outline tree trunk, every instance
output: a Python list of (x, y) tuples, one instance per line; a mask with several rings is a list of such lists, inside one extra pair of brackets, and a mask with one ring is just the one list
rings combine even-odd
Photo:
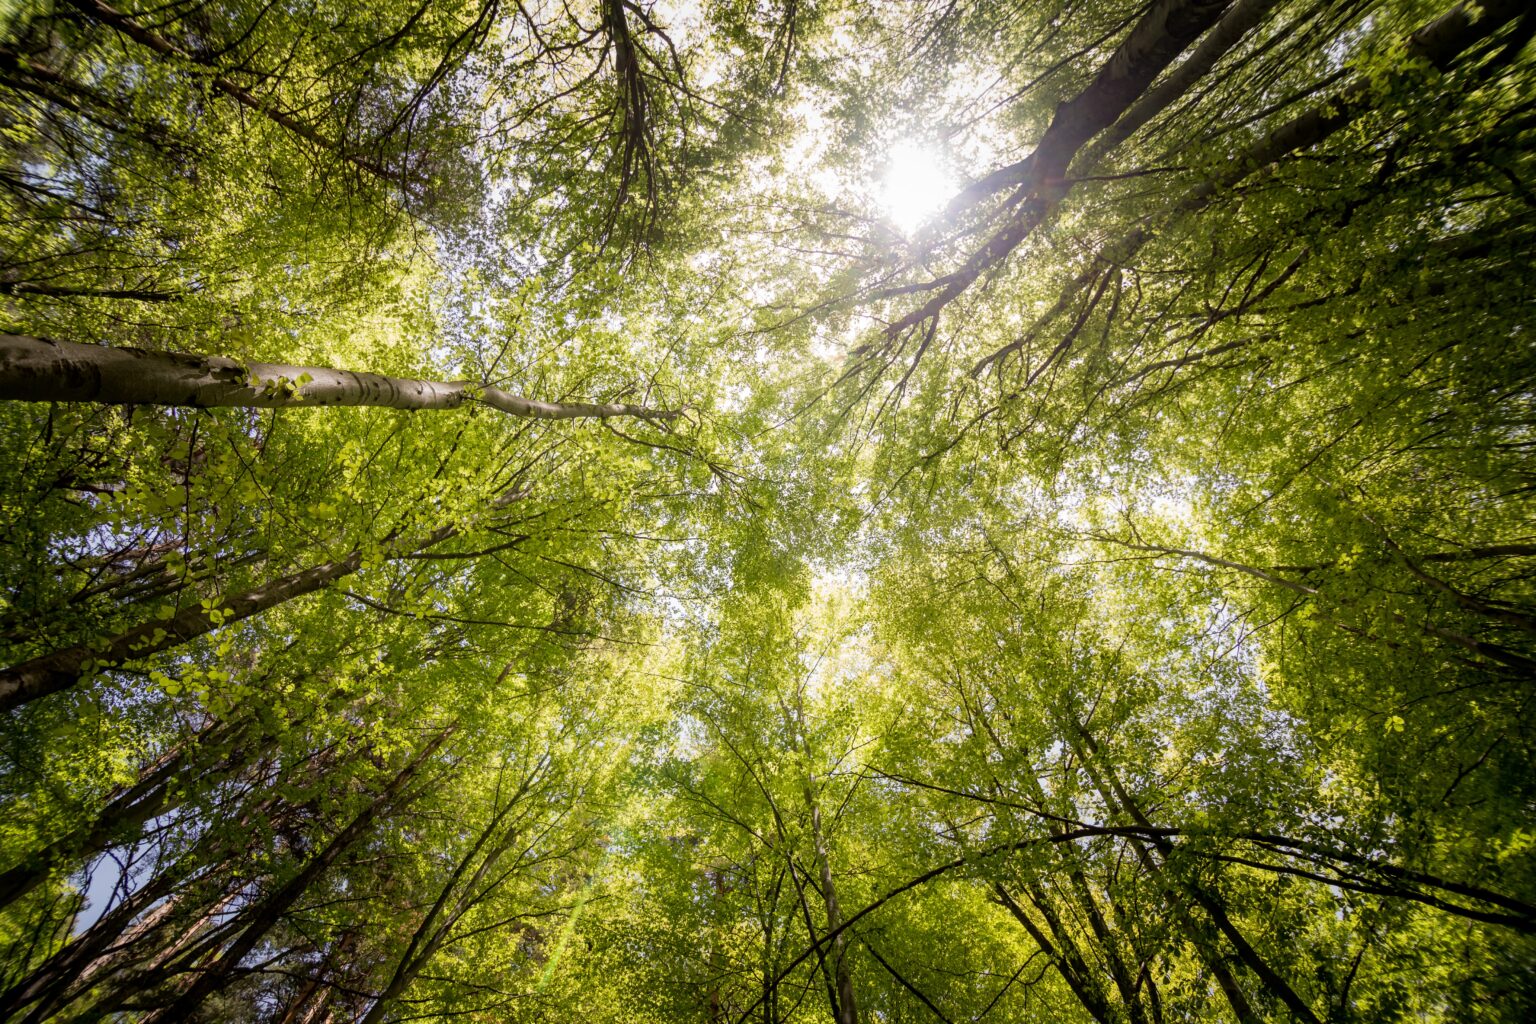
[(436, 900), (414, 933), (383, 992), (378, 997), (360, 1024), (378, 1024), (393, 1001), (401, 996), (446, 940), (451, 930), (478, 899), (476, 891), (486, 876), (517, 839), (518, 833), (515, 828), (507, 828), (495, 846), (488, 851), (450, 910), (449, 903), (463, 876), (480, 852), (502, 826), (506, 818), (527, 792), (535, 777), (529, 775), (512, 798), (493, 818), (452, 872)]
[[(1180, 886), (1203, 910), (1236, 951), (1239, 961), (1256, 975), (1269, 991), (1284, 1003), (1296, 1019), (1306, 1024), (1322, 1024), (1309, 1006), (1251, 945), (1230, 917), (1218, 896), (1193, 882), (1181, 882)], [(1113, 768), (1098, 758), (1099, 748), (1091, 735), (1080, 724), (1072, 723), (1085, 750), (1078, 751), (1086, 769), (1090, 761), (1083, 753), (1090, 754), (1103, 770), (1103, 779), (1095, 772), (1089, 773), (1112, 812), (1118, 805), (1139, 827), (1152, 828), (1151, 824), (1121, 784)], [(1165, 864), (1172, 848), (1167, 840), (1153, 837), (1150, 841), (1157, 849)], [(1154, 862), (1141, 844), (1132, 842), (1149, 868)], [(1160, 864), (1155, 874), (1163, 877)]]
[(968, 187), (951, 202), (948, 212), (952, 215), (998, 191), (1017, 187), (1017, 198), (1029, 197), (1007, 223), (981, 246), (960, 269), (934, 283), (937, 291), (925, 304), (894, 322), (885, 333), (890, 338), (934, 317), (990, 268), (1003, 260), (1054, 211), (1070, 189), (1065, 175), (1080, 149), (1095, 135), (1112, 125), (1174, 59), (1221, 16), (1232, 0), (1157, 0), (1112, 54), (1089, 85), (1074, 98), (1060, 105), (1038, 144), (1028, 157), (993, 173)]
[[(1144, 1024), (1146, 1015), (1142, 1008), (1135, 979), (1131, 977), (1116, 941), (1117, 936), (1108, 926), (1077, 857), (1076, 847), (1069, 843), (1058, 843), (1058, 854), (1067, 867), (1067, 873), (1078, 903), (1092, 930), (1131, 1024)], [(1059, 970), (1081, 1000), (1087, 992), (1094, 1002), (1083, 1001), (1085, 1008), (1095, 1016), (1109, 1013), (1110, 1003), (1107, 992), (1092, 973), (1070, 935), (1061, 927), (1060, 918), (1048, 905), (1049, 894), (1037, 883), (1029, 887), (1030, 896), (1051, 928), (1061, 950), (1056, 962)], [(1045, 807), (1049, 797), (1037, 778), (1025, 773), (1020, 780), (1039, 807)], [(1009, 752), (988, 717), (978, 709), (976, 716), (995, 749), (1004, 756)], [(1048, 817), (1043, 820), (1053, 838), (1060, 841), (1065, 831), (1060, 820)], [(1023, 912), (999, 884), (997, 894), (1018, 920)], [(1066, 974), (1071, 968), (1077, 980)], [(1051, 950), (1041, 947), (1051, 956)]]
[[(1263, 569), (1197, 551), (1129, 541), (1113, 537), (1099, 538), (1129, 549), (1195, 560), (1219, 568), (1234, 570), (1304, 597), (1316, 597), (1321, 594), (1318, 588), (1290, 580)], [(1530, 675), (1536, 675), (1536, 660), (1502, 646), (1425, 622), (1420, 626), (1424, 633), (1447, 641), (1472, 653), (1485, 657), (1506, 667)], [(1324, 613), (1319, 613), (1318, 618), (1345, 632), (1375, 640), (1382, 639), (1361, 628), (1350, 625)], [(1395, 621), (1408, 623), (1408, 619), (1400, 613), (1392, 613)], [(1508, 621), (1507, 617), (1489, 615), (1497, 621)]]
[(31, 891), (59, 866), (88, 858), (132, 837), (132, 832), (191, 794), (186, 782), (226, 756), (220, 746), (236, 739), (253, 723), (247, 719), (211, 726), (185, 746), (164, 757), (141, 774), (139, 781), (113, 798), (90, 822), (55, 840), (0, 875), (0, 910)]
[(1107, 130), (1093, 141), (1077, 160), (1083, 165), (1091, 167), (1184, 94), (1252, 30), (1275, 5), (1278, 0), (1239, 0), (1200, 41), (1190, 56), (1149, 89)]
[(207, 996), (224, 984), (228, 976), (293, 905), (340, 857), (348, 848), (361, 839), (368, 828), (379, 815), (399, 803), (406, 786), (431, 756), (457, 729), (451, 725), (438, 733), (429, 744), (401, 769), (385, 788), (369, 803), (290, 879), (260, 901), (245, 916), (248, 922), (210, 965), (196, 969), (194, 982), (181, 995), (145, 1018), (144, 1024), (165, 1024), (189, 1019)]
[[(1159, 217), (1164, 219), (1191, 215), (1205, 209), (1243, 180), (1263, 171), (1292, 152), (1318, 145), (1374, 108), (1372, 83), (1361, 81), (1343, 91), (1342, 95), (1304, 112), (1276, 128), (1228, 161), (1229, 169), (1195, 185)], [(1474, 20), (1463, 4), (1413, 33), (1405, 44), (1409, 57), (1425, 60), (1444, 71), (1464, 52), (1521, 14), (1522, 5), (1514, 0), (1488, 0), (1481, 17)], [(1106, 268), (1124, 267), (1157, 233), (1146, 225), (1136, 227), (1102, 249), (1097, 260), (1074, 279), (1036, 324), (1043, 325), (1070, 309), (1076, 296), (1097, 281)], [(1034, 336), (1034, 330), (976, 362), (970, 372), (973, 378), (1025, 346)], [(955, 294), (1018, 245), (1017, 241), (982, 265)]]
[[(830, 864), (830, 857), (823, 826), (820, 805), (815, 788), (815, 774), (809, 771), (801, 788), (810, 816), (814, 853), (827, 920), (827, 930), (832, 936), (832, 959), (837, 998), (834, 1007), (836, 1024), (858, 1024), (858, 1014), (851, 974), (851, 965), (847, 958), (848, 936), (843, 933), (844, 923)], [(812, 762), (812, 753), (806, 731), (802, 696), (797, 691), (794, 715), (786, 704), (781, 707), (792, 736), (796, 736), (809, 766)]]
[(380, 407), (407, 410), (450, 410), (474, 401), (513, 416), (553, 420), (629, 417), (658, 421), (675, 419), (681, 412), (619, 403), (541, 402), (466, 381), (444, 382), (401, 378), (322, 367), (235, 361), (224, 357), (147, 351), (49, 340), (0, 333), (0, 399), (27, 401), (61, 401), (194, 407), (303, 408), (319, 406)]
[(75, 685), (90, 670), (113, 667), (184, 644), (223, 625), (244, 620), (292, 599), (315, 592), (360, 569), (362, 562), (362, 552), (354, 552), (345, 558), (315, 566), (238, 594), (221, 598), (216, 608), (188, 607), (168, 619), (154, 620), (136, 626), (99, 646), (78, 645), (38, 657), (0, 672), (0, 710), (7, 710)]
[(350, 961), (357, 943), (358, 931), (349, 929), (339, 941), (333, 943), (312, 977), (302, 986), (289, 1003), (275, 1024), (313, 1024), (324, 1010), (336, 986), (327, 981), (327, 976), (337, 964)]
[(112, 955), (125, 949), (138, 937), (175, 911), (188, 890), (174, 891), (194, 868), (191, 863), (202, 850), (195, 847), (191, 854), (182, 857), (147, 882), (79, 935), (50, 955), (14, 985), (0, 992), (0, 1006), (5, 1006), (14, 1014), (34, 1002), (42, 1002), (25, 1020), (32, 1021), (44, 1020), (56, 1010), (77, 978), (100, 969)]
[(829, 853), (823, 832), (820, 807), (813, 790), (814, 775), (806, 786), (805, 791), (810, 807), (814, 851), (824, 898), (828, 931), (834, 934), (832, 945), (834, 972), (838, 995), (837, 1024), (858, 1024), (858, 1014), (851, 973), (851, 965), (847, 958), (847, 937), (843, 930), (843, 918), (830, 865)]
[[(1011, 895), (1000, 882), (994, 885), (994, 896), (1015, 918), (1054, 965), (1065, 982), (1091, 1017), (1099, 1024), (1114, 1024), (1107, 998), (1074, 947), (1064, 944), (1060, 950)], [(1058, 922), (1047, 916), (1047, 920), (1058, 940), (1062, 939)], [(1037, 901), (1044, 917), (1044, 907)]]
[[(181, 912), (198, 899), (208, 899), (206, 882), (214, 881), (211, 906), (220, 906), (231, 897), (226, 886), (231, 876), (224, 873), (250, 854), (249, 844), (216, 853), (218, 830), (208, 830), (187, 851), (36, 968), (28, 977), (0, 995), (0, 1004), (19, 1009), (34, 1001), (39, 1002), (22, 1024), (39, 1024), (88, 993), (114, 992), (124, 986), (119, 976), (141, 964), (164, 962), (187, 929), (168, 934)], [(282, 803), (277, 797), (265, 796), (241, 815), (242, 835), (253, 837), (260, 834), (248, 828), (259, 820), (273, 821), (272, 811)], [(205, 905), (200, 917), (206, 919), (211, 913)], [(128, 988), (140, 976), (129, 977)]]
[[(205, 609), (201, 604), (181, 610), (169, 618), (145, 622), (115, 637), (95, 644), (81, 644), (55, 651), (0, 671), (0, 713), (72, 686), (90, 669), (108, 668), (176, 647), (230, 623), (240, 621), (295, 598), (314, 593), (359, 570), (363, 563), (362, 551), (354, 551), (344, 558), (306, 569), (239, 594), (228, 595)], [(447, 525), (433, 531), (415, 543), (402, 543), (393, 534), (384, 541), (385, 556), (392, 558), (417, 553), (458, 535), (459, 528)], [(526, 495), (524, 491), (511, 491), (494, 500), (492, 508), (500, 508)]]

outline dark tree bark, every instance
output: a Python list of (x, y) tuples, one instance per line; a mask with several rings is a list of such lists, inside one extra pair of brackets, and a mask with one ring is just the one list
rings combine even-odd
[(0, 909), (29, 893), (58, 867), (80, 862), (136, 835), (147, 822), (165, 812), (188, 794), (187, 782), (227, 756), (225, 752), (253, 723), (249, 718), (212, 725), (184, 746), (164, 756), (142, 773), (139, 781), (116, 795), (91, 821), (52, 842), (22, 862), (0, 873)]
[(430, 758), (456, 729), (451, 726), (442, 730), (345, 826), (293, 876), (243, 914), (244, 925), (211, 963), (197, 968), (191, 985), (166, 1005), (145, 1018), (145, 1024), (165, 1024), (187, 1020), (210, 994), (226, 983), (229, 976), (302, 895), (323, 876), (350, 847), (359, 841), (378, 817), (409, 799), (406, 788)]

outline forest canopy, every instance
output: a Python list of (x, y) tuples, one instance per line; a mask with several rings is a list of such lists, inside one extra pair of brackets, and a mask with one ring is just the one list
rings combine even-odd
[(425, 1021), (748, 1024), (1528, 1021), (1536, 1014), (1536, 11), (1515, 0), (377, 0), (5, 0), (0, 5), (0, 1021), (314, 1024)]

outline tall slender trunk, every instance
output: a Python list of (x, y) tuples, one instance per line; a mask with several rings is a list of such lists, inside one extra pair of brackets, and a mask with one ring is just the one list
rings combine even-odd
[(802, 751), (807, 760), (807, 774), (801, 788), (810, 817), (814, 854), (827, 921), (827, 929), (832, 935), (832, 959), (837, 998), (834, 1008), (837, 1024), (858, 1024), (858, 1014), (850, 963), (847, 955), (848, 937), (843, 930), (843, 918), (832, 871), (819, 799), (816, 790), (816, 776), (812, 768), (812, 752), (806, 730), (803, 700), (797, 691), (794, 715), (785, 704), (783, 710), (791, 735), (797, 737)]
[[(1199, 213), (1253, 174), (1262, 173), (1290, 153), (1320, 144), (1373, 109), (1375, 84), (1364, 79), (1332, 99), (1302, 113), (1275, 128), (1228, 161), (1228, 169), (1193, 186), (1158, 217), (1165, 219)], [(1487, 0), (1476, 19), (1464, 3), (1412, 33), (1405, 44), (1409, 57), (1427, 61), (1444, 72), (1458, 57), (1520, 15), (1524, 6), (1519, 0)], [(1107, 268), (1125, 267), (1157, 233), (1152, 226), (1140, 225), (1101, 249), (1098, 259), (1068, 284), (1051, 308), (1036, 321), (1040, 326), (1064, 314), (1083, 290), (1093, 285)], [(1026, 346), (1035, 335), (1033, 330), (977, 361), (969, 372), (974, 378)], [(981, 270), (1002, 258), (1005, 251), (984, 265)]]
[(147, 822), (176, 805), (191, 792), (186, 782), (230, 755), (222, 748), (235, 740), (254, 722), (251, 718), (213, 724), (196, 737), (151, 765), (134, 785), (117, 794), (93, 819), (57, 839), (0, 874), (0, 909), (29, 893), (57, 867), (86, 859), (128, 839)]
[[(786, 860), (792, 885), (795, 889), (807, 936), (815, 950), (817, 969), (824, 981), (828, 1005), (835, 1020), (839, 1018), (839, 999), (837, 983), (828, 965), (827, 956), (818, 939), (817, 930), (806, 894), (806, 887), (801, 880), (802, 869), (791, 855)], [(765, 988), (765, 992), (772, 992), (775, 988), (770, 984)], [(805, 883), (812, 883), (809, 874), (805, 872)]]
[[(1317, 597), (1321, 593), (1319, 588), (1282, 577), (1271, 571), (1194, 550), (1167, 547), (1141, 543), (1110, 537), (1109, 541), (1125, 548), (1199, 561), (1217, 568), (1230, 569), (1260, 580), (1303, 597)], [(1509, 648), (1424, 622), (1420, 627), (1426, 635), (1433, 636), (1511, 669), (1527, 674), (1536, 674), (1536, 661)], [(1350, 625), (1326, 614), (1319, 614), (1319, 618), (1344, 632), (1377, 640), (1381, 639), (1364, 629)], [(1508, 615), (1488, 616), (1484, 609), (1481, 613), (1495, 621), (1509, 621)], [(1393, 620), (1405, 623), (1409, 620), (1400, 613), (1393, 613)], [(1523, 616), (1518, 616), (1523, 623), (1527, 622)]]
[[(1077, 857), (1076, 847), (1059, 841), (1065, 832), (1061, 822), (1052, 818), (1044, 818), (1049, 834), (1058, 840), (1057, 853), (1067, 865), (1067, 874), (1078, 904), (1088, 921), (1131, 1024), (1144, 1024), (1146, 1015), (1142, 1008), (1137, 982), (1131, 976), (1121, 955), (1116, 934), (1109, 928)], [(1048, 906), (1049, 896), (1042, 887), (1033, 884), (1029, 889), (1031, 898), (1051, 928), (1060, 949), (1056, 962), (1065, 979), (1068, 967), (1081, 978), (1067, 980), (1079, 996), (1092, 995), (1093, 1003), (1083, 1003), (1091, 1014), (1110, 1013), (1109, 997), (1092, 973), (1069, 933), (1060, 927), (1059, 918)], [(988, 717), (977, 708), (976, 716), (995, 749), (1005, 756), (1009, 753)], [(1021, 780), (1038, 806), (1047, 806), (1047, 794), (1037, 778), (1026, 772)], [(1005, 900), (1004, 904), (1017, 919), (1023, 911)], [(1006, 896), (999, 886), (999, 897)]]
[(1073, 944), (1061, 943), (1060, 925), (1047, 915), (1041, 902), (1035, 901), (1056, 937), (1048, 936), (1018, 903), (1001, 883), (996, 883), (993, 890), (995, 897), (1025, 929), (1039, 948), (1044, 952), (1084, 1008), (1098, 1024), (1113, 1024), (1113, 1017), (1107, 998)]
[[(215, 608), (189, 607), (167, 619), (152, 619), (98, 645), (81, 644), (49, 653), (0, 672), (0, 711), (7, 710), (73, 686), (89, 671), (112, 667), (177, 647), (225, 625), (241, 621), (296, 598), (314, 593), (357, 571), (362, 566), (362, 552), (355, 551), (344, 558), (305, 569), (238, 594), (222, 597)], [(428, 544), (447, 538), (433, 534)]]
[(121, 952), (175, 911), (189, 890), (175, 891), (195, 869), (196, 855), (190, 854), (180, 858), (147, 882), (9, 988), (0, 993), (0, 1005), (8, 1008), (13, 1014), (35, 1002), (40, 1004), (25, 1020), (38, 1021), (52, 1015), (76, 979), (99, 970), (113, 954)]
[(156, 1009), (157, 985), (203, 961), (239, 931), (245, 919), (239, 908), (241, 889), (227, 889), (188, 919), (169, 914), (144, 932), (143, 949), (108, 959), (84, 976), (74, 995), (94, 1000), (76, 1018), (79, 1024), (91, 1024), (117, 1016), (123, 1012), (139, 1012)]
[[(305, 569), (238, 594), (225, 596), (211, 607), (189, 607), (167, 618), (145, 622), (111, 639), (94, 644), (80, 644), (43, 655), (0, 672), (0, 712), (73, 686), (89, 671), (108, 668), (174, 648), (228, 624), (241, 621), (286, 602), (316, 592), (360, 570), (364, 554), (357, 549), (344, 558)], [(403, 541), (394, 533), (385, 538), (383, 546), (387, 559), (415, 554), (460, 534), (458, 526), (443, 526), (414, 541)], [(490, 504), (497, 510), (525, 496), (527, 491), (509, 491)]]
[[(389, 981), (360, 1024), (377, 1024), (394, 1001), (403, 994), (415, 978), (438, 951), (460, 919), (484, 894), (477, 891), (487, 875), (511, 847), (519, 835), (515, 827), (504, 827), (505, 820), (523, 797), (536, 776), (531, 775), (525, 779), (517, 792), (481, 832), (470, 850), (455, 867), (434, 903), (412, 936)], [(481, 851), (500, 829), (502, 836), (483, 858), (466, 885), (460, 890), (459, 883)], [(457, 890), (459, 898), (451, 899)]]
[(968, 185), (950, 202), (947, 212), (953, 215), (999, 191), (1023, 185), (1037, 186), (1051, 179), (1060, 179), (1081, 147), (1098, 134), (1116, 123), (1181, 52), (1221, 17), (1232, 0), (1156, 0), (1102, 66), (1090, 84), (1070, 100), (1061, 104), (1035, 149), (1027, 157), (999, 169)]
[(333, 942), (314, 974), (300, 989), (289, 1002), (275, 1024), (313, 1024), (324, 1011), (336, 987), (325, 980), (338, 963), (349, 961), (356, 946), (359, 933), (355, 928), (344, 933), (340, 940)]
[[(217, 853), (214, 832), (209, 832), (183, 855), (41, 965), (27, 980), (7, 993), (0, 1003), (20, 1008), (33, 1001), (37, 1003), (21, 1024), (38, 1024), (57, 1015), (74, 1002), (89, 997), (94, 1003), (83, 1015), (87, 1020), (107, 1014), (122, 994), (140, 991), (139, 983), (204, 930), (222, 908), (239, 895), (239, 887), (231, 891), (229, 870), (251, 851), (249, 844)], [(281, 801), (269, 796), (253, 806), (245, 817), (245, 824), (253, 824)], [(188, 922), (188, 910), (197, 910)]]
[(292, 877), (242, 915), (245, 924), (212, 963), (195, 969), (195, 977), (190, 986), (176, 998), (145, 1018), (143, 1024), (165, 1024), (187, 1020), (209, 995), (225, 983), (229, 975), (283, 917), (298, 899), (330, 869), (346, 850), (359, 840), (379, 816), (404, 801), (402, 797), (407, 786), (431, 756), (456, 731), (456, 724), (442, 730), (344, 827)]
[(453, 409), (475, 401), (512, 416), (553, 420), (629, 417), (660, 421), (675, 419), (681, 412), (620, 403), (552, 402), (538, 401), (467, 381), (446, 382), (400, 378), (324, 367), (238, 361), (224, 357), (118, 348), (0, 333), (0, 399), (24, 401), (62, 401), (197, 407), (269, 408), (342, 406), (424, 410)]
[(996, 192), (1015, 187), (1021, 200), (1027, 197), (1003, 228), (994, 233), (958, 270), (935, 282), (935, 294), (923, 305), (899, 319), (885, 331), (890, 338), (932, 318), (1014, 250), (1055, 211), (1072, 186), (1066, 180), (1067, 171), (1080, 149), (1093, 137), (1116, 122), (1180, 53), (1219, 19), (1232, 0), (1155, 0), (1083, 91), (1058, 107), (1050, 123), (1031, 155), (968, 186), (949, 206), (955, 213)]
[(834, 973), (838, 992), (838, 1024), (858, 1024), (858, 1015), (850, 963), (847, 956), (848, 937), (843, 931), (843, 917), (831, 868), (829, 851), (823, 830), (820, 805), (814, 791), (815, 779), (814, 774), (808, 778), (804, 791), (809, 803), (814, 851), (824, 899), (828, 930), (835, 933), (832, 944)]
[[(1144, 1024), (1145, 1019), (1135, 985), (1120, 954), (1115, 935), (1109, 929), (1082, 869), (1077, 862), (1077, 848), (1071, 843), (1061, 843), (1054, 848), (1067, 863), (1067, 875), (1080, 908), (1086, 917), (1131, 1024)], [(1031, 896), (1045, 915), (1046, 909), (1042, 902), (1050, 897), (1039, 887), (1031, 889)], [(1055, 837), (1060, 837), (1064, 831), (1059, 821), (1046, 819), (1048, 830)], [(1037, 798), (1044, 804), (1044, 793), (1035, 780)], [(1057, 931), (1056, 915), (1047, 915), (1048, 923)], [(1065, 932), (1057, 932), (1063, 946), (1070, 940)], [(1079, 962), (1086, 968), (1086, 960), (1078, 952)]]
[[(1309, 1006), (1254, 948), (1232, 920), (1219, 896), (1195, 882), (1179, 881), (1179, 888), (1198, 904), (1234, 949), (1240, 962), (1257, 976), (1268, 991), (1280, 999), (1297, 1019), (1306, 1024), (1322, 1024)], [(1111, 810), (1118, 808), (1140, 827), (1151, 829), (1152, 825), (1120, 782), (1114, 768), (1100, 757), (1098, 744), (1083, 726), (1074, 722), (1075, 746), (1085, 767), (1089, 766), (1091, 758), (1101, 771), (1089, 771), (1090, 776)], [(1173, 846), (1165, 839), (1154, 837), (1149, 840), (1165, 864)], [(1151, 865), (1153, 859), (1142, 844), (1133, 841), (1145, 864)], [(1158, 877), (1164, 876), (1159, 865)]]
[[(85, 120), (119, 135), (133, 136), (152, 147), (169, 152), (187, 149), (187, 142), (173, 136), (166, 127), (135, 114), (128, 102), (80, 82), (69, 79), (43, 64), (8, 48), (0, 48), (0, 79), (7, 87), (69, 110)], [(173, 301), (182, 293), (139, 289), (124, 290), (57, 287), (31, 282), (0, 282), (0, 294), (81, 295), (138, 299), (142, 301)]]

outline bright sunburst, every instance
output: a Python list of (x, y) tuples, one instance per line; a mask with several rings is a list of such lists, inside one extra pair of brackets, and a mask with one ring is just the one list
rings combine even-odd
[(941, 209), (954, 191), (953, 182), (942, 166), (937, 154), (931, 149), (910, 141), (903, 141), (894, 146), (888, 155), (886, 169), (881, 183), (880, 202), (891, 223), (904, 233), (910, 235), (930, 217)]

